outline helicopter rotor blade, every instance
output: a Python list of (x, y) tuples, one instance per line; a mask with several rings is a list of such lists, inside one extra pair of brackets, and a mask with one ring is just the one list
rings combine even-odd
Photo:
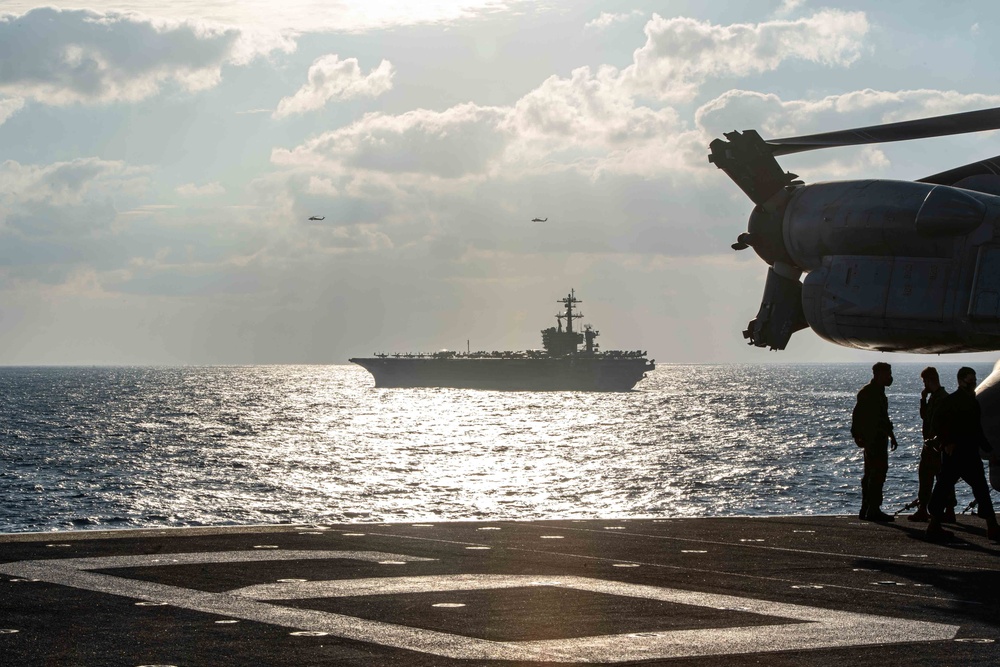
[(987, 109), (845, 130), (794, 137), (766, 140), (773, 155), (778, 156), (826, 148), (891, 142), (977, 132), (1000, 129), (1000, 108)]
[[(709, 161), (724, 171), (746, 194), (756, 204), (765, 206), (782, 188), (796, 183), (796, 175), (783, 171), (774, 157), (812, 150), (936, 137), (1000, 129), (1000, 107), (831, 132), (769, 140), (763, 140), (756, 131), (724, 133), (725, 139), (717, 139), (710, 143)], [(936, 183), (950, 179), (952, 183), (969, 176), (995, 173), (993, 158), (928, 177), (921, 181)]]
[(933, 175), (918, 179), (919, 182), (941, 185), (954, 185), (964, 179), (975, 176), (995, 176), (1000, 177), (1000, 156), (996, 156), (958, 167)]

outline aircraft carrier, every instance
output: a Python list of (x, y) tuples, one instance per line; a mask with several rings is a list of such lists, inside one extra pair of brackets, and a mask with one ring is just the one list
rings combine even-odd
[(376, 387), (402, 388), (415, 387), (443, 387), (494, 390), (531, 391), (629, 391), (655, 367), (654, 362), (647, 359), (645, 351), (600, 351), (595, 341), (599, 333), (587, 324), (582, 332), (574, 330), (574, 320), (583, 316), (573, 308), (580, 302), (573, 291), (560, 301), (566, 309), (557, 315), (557, 326), (542, 330), (543, 350), (492, 352), (461, 352), (447, 351), (428, 354), (378, 354), (369, 358), (351, 358), (350, 361), (363, 367), (373, 375)]
[(396, 666), (614, 664), (703, 667), (763, 665), (795, 666), (996, 665), (1000, 635), (1000, 548), (986, 539), (982, 520), (961, 515), (951, 543), (926, 542), (923, 523), (876, 524), (845, 516), (800, 517), (453, 522), (443, 523), (301, 525), (62, 532), (0, 535), (0, 665), (137, 665)]

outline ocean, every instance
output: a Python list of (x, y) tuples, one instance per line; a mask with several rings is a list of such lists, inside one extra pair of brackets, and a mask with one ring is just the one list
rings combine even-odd
[[(207, 367), (0, 367), (0, 532), (287, 523), (670, 517), (857, 513), (860, 501), (861, 454), (848, 433), (856, 391), (870, 379), (870, 364), (662, 365), (630, 393), (504, 392), (446, 389), (375, 389), (369, 373), (354, 365)], [(892, 513), (915, 497), (921, 440), (918, 410), (921, 364), (893, 364), (895, 382), (887, 392), (900, 446), (891, 456), (883, 509)], [(950, 388), (959, 364), (932, 359)], [(973, 500), (959, 485), (960, 509)], [(993, 370), (984, 365), (976, 370), (983, 379)]]

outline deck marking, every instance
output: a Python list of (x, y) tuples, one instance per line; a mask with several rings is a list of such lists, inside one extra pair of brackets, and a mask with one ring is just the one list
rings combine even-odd
[[(891, 563), (899, 563), (906, 562), (896, 558), (866, 554), (855, 554), (774, 546), (744, 542), (730, 542), (700, 538), (694, 538), (634, 532), (622, 533), (623, 536), (646, 538), (652, 539), (736, 547), (751, 549), (833, 557), (842, 559), (883, 561)], [(995, 572), (991, 568), (960, 565), (947, 563), (949, 568), (976, 571)], [(577, 528), (566, 526), (560, 528), (580, 532), (598, 533), (600, 531), (590, 528)], [(958, 542), (948, 543), (948, 548), (971, 548), (975, 545)], [(940, 565), (948, 561), (942, 560)]]
[[(653, 562), (641, 563), (653, 567), (688, 572), (793, 584), (804, 582), (785, 578), (764, 576), (739, 572)], [(506, 547), (507, 550), (585, 560), (608, 562), (615, 560), (607, 557), (541, 549), (517, 547)], [(884, 588), (878, 594), (921, 599), (940, 600), (958, 604), (979, 605), (984, 603), (954, 597), (905, 593)], [(391, 533), (375, 533), (380, 536), (440, 544), (471, 544), (467, 542)], [(773, 547), (764, 547), (682, 538), (675, 538), (680, 541), (703, 542), (728, 546), (740, 546), (746, 548), (765, 548), (779, 551), (784, 550)], [(823, 583), (826, 587), (834, 589), (872, 593), (871, 588), (828, 583)], [(849, 554), (836, 554), (824, 552), (802, 552), (810, 554), (836, 556), (858, 559), (863, 557)], [(872, 556), (864, 556), (868, 560), (876, 560), (894, 563), (904, 561), (891, 558)], [(961, 569), (969, 571), (993, 571), (986, 568), (955, 565), (953, 569)], [(877, 572), (877, 570), (862, 568), (853, 568), (853, 572)], [(709, 553), (705, 550), (681, 550), (682, 553)], [(643, 537), (649, 535), (631, 534), (628, 535)]]
[[(171, 562), (145, 555), (37, 560), (0, 564), (1, 573), (151, 602), (165, 603), (190, 610), (281, 626), (302, 633), (324, 633), (343, 638), (456, 659), (611, 663), (641, 660), (815, 649), (893, 643), (954, 640), (960, 626), (842, 611), (748, 598), (574, 576), (539, 581), (536, 575), (460, 574), (258, 584), (219, 594), (94, 572), (99, 569), (192, 564), (321, 559), (428, 561), (432, 559), (370, 551), (309, 551), (277, 550), (171, 554)], [(643, 632), (535, 641), (501, 642), (371, 620), (339, 614), (270, 604), (264, 600), (277, 600), (505, 589), (540, 585), (719, 609), (739, 608), (752, 613), (798, 621), (792, 624)]]

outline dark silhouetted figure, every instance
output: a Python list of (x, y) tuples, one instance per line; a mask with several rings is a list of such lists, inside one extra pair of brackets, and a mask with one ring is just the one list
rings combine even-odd
[[(933, 367), (927, 367), (920, 374), (924, 384), (920, 399), (920, 415), (922, 422), (923, 445), (918, 466), (918, 510), (907, 519), (916, 522), (927, 522), (930, 516), (927, 510), (935, 479), (941, 468), (942, 454), (935, 439), (934, 416), (949, 396), (948, 391), (941, 386), (938, 371)], [(953, 489), (943, 518), (947, 522), (955, 523), (955, 507), (957, 503)]]
[(929, 504), (930, 518), (927, 530), (928, 537), (934, 539), (946, 539), (953, 534), (941, 528), (947, 504), (954, 491), (956, 482), (962, 478), (971, 487), (978, 506), (978, 512), (987, 522), (989, 540), (1000, 540), (1000, 530), (998, 526), (979, 450), (991, 452), (992, 448), (983, 431), (981, 420), (981, 411), (975, 392), (977, 381), (975, 370), (965, 366), (957, 372), (958, 389), (952, 393), (935, 414), (934, 427), (943, 452), (941, 470), (938, 475)]
[(873, 379), (859, 391), (852, 417), (851, 433), (856, 444), (864, 449), (864, 471), (861, 483), (862, 489), (862, 504), (859, 519), (883, 522), (893, 521), (893, 517), (881, 511), (883, 488), (888, 468), (888, 452), (891, 444), (892, 452), (898, 447), (888, 412), (888, 404), (884, 389), (891, 385), (893, 380), (890, 363), (878, 362), (872, 366)]

